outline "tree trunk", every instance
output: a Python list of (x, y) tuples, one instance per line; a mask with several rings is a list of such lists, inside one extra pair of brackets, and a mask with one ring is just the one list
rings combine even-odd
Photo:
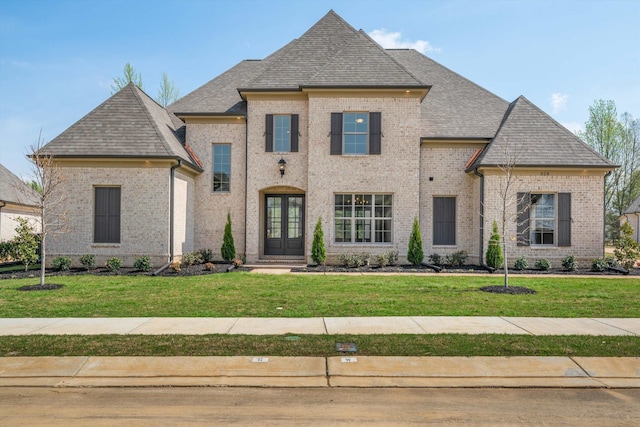
[(503, 238), (503, 248), (504, 268), (504, 287), (508, 287), (509, 286), (508, 281), (509, 279), (508, 274), (508, 262), (507, 249), (506, 240), (505, 242)]
[(44, 287), (45, 281), (45, 266), (46, 262), (45, 239), (45, 235), (43, 232), (41, 235), (41, 254), (40, 259), (41, 263), (40, 274), (40, 285)]

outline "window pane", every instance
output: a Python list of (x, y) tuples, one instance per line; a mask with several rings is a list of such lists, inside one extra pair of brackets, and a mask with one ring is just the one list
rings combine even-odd
[(279, 152), (289, 152), (291, 148), (290, 141), (291, 143), (291, 137), (290, 132), (291, 126), (290, 121), (291, 117), (288, 115), (278, 115), (274, 117), (274, 151)]
[(213, 192), (226, 192), (230, 191), (230, 181), (231, 157), (230, 152), (231, 148), (231, 144), (213, 144)]
[(371, 242), (371, 220), (357, 219), (355, 222), (355, 242)]
[(343, 154), (367, 154), (368, 152), (367, 144), (369, 127), (368, 120), (368, 113), (343, 113)]
[(335, 242), (351, 242), (351, 220), (335, 220)]
[(350, 243), (392, 243), (392, 195), (386, 194), (334, 194), (335, 241)]
[(556, 213), (555, 200), (555, 194), (532, 194), (531, 199), (532, 205), (530, 210), (531, 220), (530, 219), (531, 229), (530, 234), (532, 244), (545, 245), (551, 245), (555, 244)]

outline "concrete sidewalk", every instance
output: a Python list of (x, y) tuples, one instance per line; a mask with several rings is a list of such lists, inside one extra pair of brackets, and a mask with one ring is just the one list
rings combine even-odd
[(80, 356), (76, 357), (0, 357), (0, 387), (138, 387), (161, 386), (242, 386), (265, 387), (504, 387), (519, 388), (528, 387), (597, 388), (640, 388), (640, 357), (623, 358), (569, 357), (368, 357), (364, 356), (334, 357), (149, 357), (115, 357)]
[(57, 335), (74, 334), (87, 335), (110, 334), (186, 334), (191, 335), (214, 334), (277, 335), (290, 333), (297, 334), (440, 334), (447, 333), (480, 334), (561, 335), (595, 335), (612, 336), (617, 335), (640, 336), (640, 318), (541, 318), (519, 317), (446, 317), (412, 316), (408, 317), (335, 317), (313, 318), (155, 318), (151, 317), (137, 318), (0, 318), (0, 335)]

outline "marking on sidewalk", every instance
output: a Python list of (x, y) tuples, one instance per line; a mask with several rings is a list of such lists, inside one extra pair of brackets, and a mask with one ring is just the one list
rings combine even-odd
[(341, 362), (344, 363), (357, 363), (357, 358), (351, 357), (344, 357), (346, 358), (341, 358)]
[(262, 357), (254, 357), (252, 360), (253, 363), (268, 363), (269, 359), (270, 358)]

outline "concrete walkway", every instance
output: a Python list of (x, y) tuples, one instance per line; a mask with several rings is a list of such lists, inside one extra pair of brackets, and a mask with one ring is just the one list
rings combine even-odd
[(279, 335), (288, 333), (297, 334), (440, 334), (448, 333), (481, 334), (560, 335), (595, 335), (612, 336), (617, 335), (640, 336), (640, 318), (559, 318), (446, 316), (440, 317), (432, 316), (390, 317), (329, 317), (307, 318), (156, 318), (152, 317), (134, 318), (0, 318), (0, 335), (60, 335), (71, 334), (88, 335), (111, 334), (147, 334), (151, 335), (174, 334), (202, 335), (211, 334)]
[[(57, 357), (0, 357), (0, 386), (80, 387), (131, 386), (253, 386), (272, 387), (553, 387), (640, 388), (640, 357), (612, 358), (586, 357), (371, 357), (354, 354), (331, 357), (254, 357), (248, 356), (226, 357), (111, 357), (89, 356)], [(305, 334), (428, 334), (452, 333), (485, 334), (640, 336), (640, 319), (582, 318), (464, 317), (414, 317), (280, 318), (0, 318), (0, 335), (131, 334), (237, 334), (260, 335)]]

